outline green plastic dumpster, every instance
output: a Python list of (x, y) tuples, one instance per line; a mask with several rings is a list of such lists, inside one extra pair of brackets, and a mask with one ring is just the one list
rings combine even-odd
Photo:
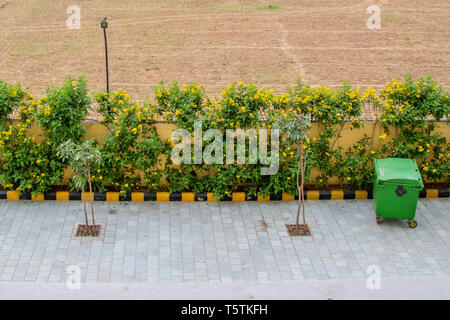
[(374, 197), (376, 217), (377, 223), (381, 223), (381, 217), (408, 220), (409, 227), (414, 228), (418, 225), (414, 219), (420, 191), (423, 189), (423, 182), (419, 170), (415, 161), (411, 159), (397, 158), (387, 158), (385, 159), (374, 159), (375, 178), (374, 179)]

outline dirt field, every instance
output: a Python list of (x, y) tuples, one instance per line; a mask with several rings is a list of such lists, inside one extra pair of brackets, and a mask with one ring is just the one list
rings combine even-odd
[[(108, 38), (110, 61), (110, 81), (112, 89), (123, 88), (134, 98), (142, 100), (152, 96), (151, 87), (161, 81), (185, 83), (193, 81), (203, 85), (211, 95), (218, 95), (224, 86), (236, 81), (252, 82), (278, 91), (291, 84), (300, 76), (314, 84), (334, 87), (346, 80), (356, 87), (363, 89), (370, 85), (378, 88), (391, 78), (410, 73), (415, 76), (432, 74), (446, 89), (450, 89), (450, 2), (446, 0), (393, 0), (389, 1), (333, 0), (270, 0), (266, 1), (206, 0), (0, 0), (0, 78), (10, 82), (19, 81), (30, 88), (34, 95), (40, 96), (47, 85), (59, 85), (66, 75), (86, 75), (92, 91), (105, 89), (104, 42), (100, 22), (105, 15), (109, 19)], [(381, 30), (370, 30), (366, 27), (367, 7), (375, 3), (381, 7)], [(74, 4), (81, 8), (81, 30), (71, 30), (66, 27), (67, 7)]]

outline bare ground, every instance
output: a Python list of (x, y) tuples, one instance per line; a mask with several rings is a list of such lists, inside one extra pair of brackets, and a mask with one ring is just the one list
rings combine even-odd
[[(153, 97), (151, 88), (161, 81), (168, 82), (177, 81), (182, 84), (194, 81), (204, 86), (210, 95), (218, 95), (223, 87), (238, 81), (251, 82), (279, 91), (294, 83), (299, 76), (315, 85), (335, 87), (346, 81), (363, 90), (370, 85), (378, 89), (393, 77), (431, 75), (446, 88), (450, 89), (450, 3), (446, 0), (399, 0), (393, 1), (329, 0), (235, 1), (189, 0), (97, 0), (58, 1), (46, 0), (0, 0), (0, 78), (10, 82), (19, 81), (28, 87), (35, 96), (40, 96), (47, 86), (59, 85), (67, 75), (77, 76), (83, 73), (88, 80), (91, 91), (105, 90), (104, 42), (100, 22), (105, 15), (109, 19), (108, 40), (110, 59), (110, 82), (113, 89), (122, 88), (138, 101)], [(370, 30), (366, 27), (367, 7), (375, 3), (381, 7), (381, 30)], [(81, 9), (81, 30), (71, 30), (66, 27), (67, 7), (76, 3)]]

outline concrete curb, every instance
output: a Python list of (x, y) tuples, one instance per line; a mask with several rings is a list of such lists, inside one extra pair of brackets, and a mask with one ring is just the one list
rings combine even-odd
[(268, 282), (240, 282), (226, 283), (222, 282), (164, 283), (82, 283), (80, 289), (69, 290), (66, 283), (20, 282), (0, 282), (0, 299), (4, 300), (17, 299), (33, 300), (38, 299), (75, 299), (97, 299), (101, 300), (112, 299), (124, 299), (181, 300), (187, 299), (192, 300), (259, 300), (263, 299), (276, 300), (282, 299), (289, 300), (331, 299), (342, 300), (352, 299), (361, 300), (373, 299), (378, 300), (414, 300), (419, 299), (448, 300), (450, 296), (448, 288), (450, 284), (450, 277), (421, 276), (423, 277), (381, 278), (380, 289), (368, 289), (366, 279), (315, 280), (280, 281)]
[[(152, 201), (165, 202), (169, 201), (188, 202), (200, 201), (201, 202), (213, 202), (218, 201), (214, 198), (213, 193), (202, 193), (182, 192), (178, 193), (160, 192), (133, 192), (127, 195), (122, 195), (118, 192), (95, 192), (93, 201), (106, 201), (110, 202), (129, 201), (137, 202), (148, 201)], [(20, 193), (17, 191), (0, 191), (0, 200), (32, 200), (36, 201), (51, 200), (67, 201), (72, 200), (81, 200), (81, 192), (62, 191), (50, 192), (34, 196), (30, 193)], [(339, 200), (362, 199), (373, 199), (372, 191), (360, 190), (310, 190), (305, 192), (305, 200)], [(264, 197), (251, 195), (245, 192), (234, 192), (220, 201), (242, 202), (253, 201), (287, 201), (298, 200), (298, 195), (294, 196), (287, 193), (281, 193)], [(446, 198), (450, 197), (450, 189), (422, 189), (418, 198)], [(85, 200), (90, 200), (89, 193), (85, 193)]]

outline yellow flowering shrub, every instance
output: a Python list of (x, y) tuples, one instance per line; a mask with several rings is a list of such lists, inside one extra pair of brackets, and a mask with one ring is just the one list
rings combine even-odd
[(22, 89), (19, 83), (15, 84), (9, 84), (0, 79), (0, 125), (4, 126), (3, 125), (6, 118), (13, 110), (13, 109), (17, 107), (31, 97), (26, 91)]
[(6, 189), (37, 194), (46, 192), (61, 180), (65, 166), (60, 160), (52, 145), (46, 142), (38, 143), (34, 136), (29, 136), (29, 125), (18, 124), (9, 126), (7, 130), (0, 132), (0, 151), (2, 155), (1, 162), (0, 179), (1, 183)]
[[(109, 113), (107, 109), (103, 110), (106, 119), (108, 116), (109, 122), (107, 125), (110, 133), (105, 139), (100, 150), (102, 157), (101, 165), (97, 168), (98, 174), (91, 176), (94, 183), (94, 189), (101, 191), (106, 190), (107, 185), (123, 194), (127, 194), (132, 190), (138, 190), (142, 185), (150, 189), (155, 190), (161, 185), (161, 170), (157, 168), (159, 161), (158, 157), (163, 151), (163, 145), (159, 138), (153, 125), (156, 118), (155, 109), (148, 104), (144, 105), (130, 102), (127, 98), (127, 103), (122, 107)], [(126, 97), (124, 91), (119, 90), (119, 93)]]
[[(217, 98), (208, 97), (202, 87), (194, 83), (181, 87), (175, 83), (169, 86), (162, 84), (154, 88), (154, 100), (137, 104), (123, 89), (94, 94), (102, 120), (109, 132), (100, 147), (102, 159), (97, 168), (91, 168), (94, 191), (117, 190), (124, 196), (134, 190), (171, 191), (212, 192), (223, 199), (235, 191), (247, 191), (251, 196), (285, 193), (297, 194), (296, 176), (300, 151), (299, 140), (289, 138), (300, 118), (318, 125), (318, 133), (315, 137), (304, 136), (303, 151), (306, 156), (306, 182), (324, 188), (332, 177), (337, 177), (344, 186), (354, 189), (371, 188), (373, 176), (373, 158), (405, 157), (417, 160), (422, 174), (429, 181), (450, 181), (450, 146), (447, 140), (435, 131), (436, 122), (449, 117), (449, 93), (429, 78), (417, 81), (407, 78), (402, 82), (395, 80), (390, 82), (378, 93), (371, 87), (362, 92), (345, 84), (336, 89), (319, 86), (314, 87), (299, 80), (295, 86), (280, 93), (240, 82), (228, 85)], [(88, 95), (84, 78), (67, 80), (61, 87), (47, 90), (45, 95), (36, 99), (16, 85), (10, 85), (0, 81), (0, 109), (4, 111), (4, 118), (15, 109), (19, 111), (22, 123), (0, 129), (0, 182), (5, 189), (23, 192), (41, 193), (49, 190), (60, 182), (67, 163), (61, 161), (56, 151), (61, 142), (71, 140), (77, 143), (83, 141), (85, 132), (82, 123), (86, 116), (91, 101)], [(195, 120), (200, 120), (204, 131), (210, 128), (217, 128), (224, 134), (227, 129), (281, 128), (279, 147), (279, 170), (275, 175), (261, 176), (262, 164), (249, 164), (250, 154), (246, 152), (246, 164), (225, 164), (226, 145), (224, 139), (223, 148), (224, 164), (191, 164), (173, 165), (170, 158), (174, 141), (161, 141), (153, 124), (160, 120), (193, 132)], [(365, 105), (371, 105), (379, 111), (375, 126), (382, 126), (384, 132), (367, 135), (349, 149), (343, 149), (337, 142), (346, 123), (352, 131), (363, 127), (362, 110)], [(42, 137), (30, 136), (30, 127), (34, 123), (42, 129)], [(317, 173), (315, 181), (311, 181), (309, 173), (313, 170)]]
[(155, 96), (155, 100), (154, 104), (150, 103), (154, 111), (159, 115), (161, 120), (166, 122), (173, 123), (187, 130), (193, 130), (195, 120), (203, 116), (205, 109), (204, 88), (194, 83), (184, 86), (182, 90), (177, 83), (174, 83), (168, 87), (162, 82), (160, 85), (154, 88)]
[[(381, 91), (381, 96), (375, 98), (375, 104), (379, 110), (378, 120), (386, 132), (380, 137), (384, 142), (380, 150), (383, 155), (395, 157), (416, 159), (422, 175), (431, 180), (443, 180), (450, 181), (450, 161), (448, 155), (450, 151), (450, 145), (446, 139), (439, 134), (435, 132), (436, 122), (449, 117), (450, 111), (450, 93), (445, 91), (442, 86), (438, 86), (431, 77), (423, 78), (415, 81), (408, 75), (403, 82), (395, 79), (387, 83)], [(385, 140), (390, 130), (393, 136), (391, 140)]]

